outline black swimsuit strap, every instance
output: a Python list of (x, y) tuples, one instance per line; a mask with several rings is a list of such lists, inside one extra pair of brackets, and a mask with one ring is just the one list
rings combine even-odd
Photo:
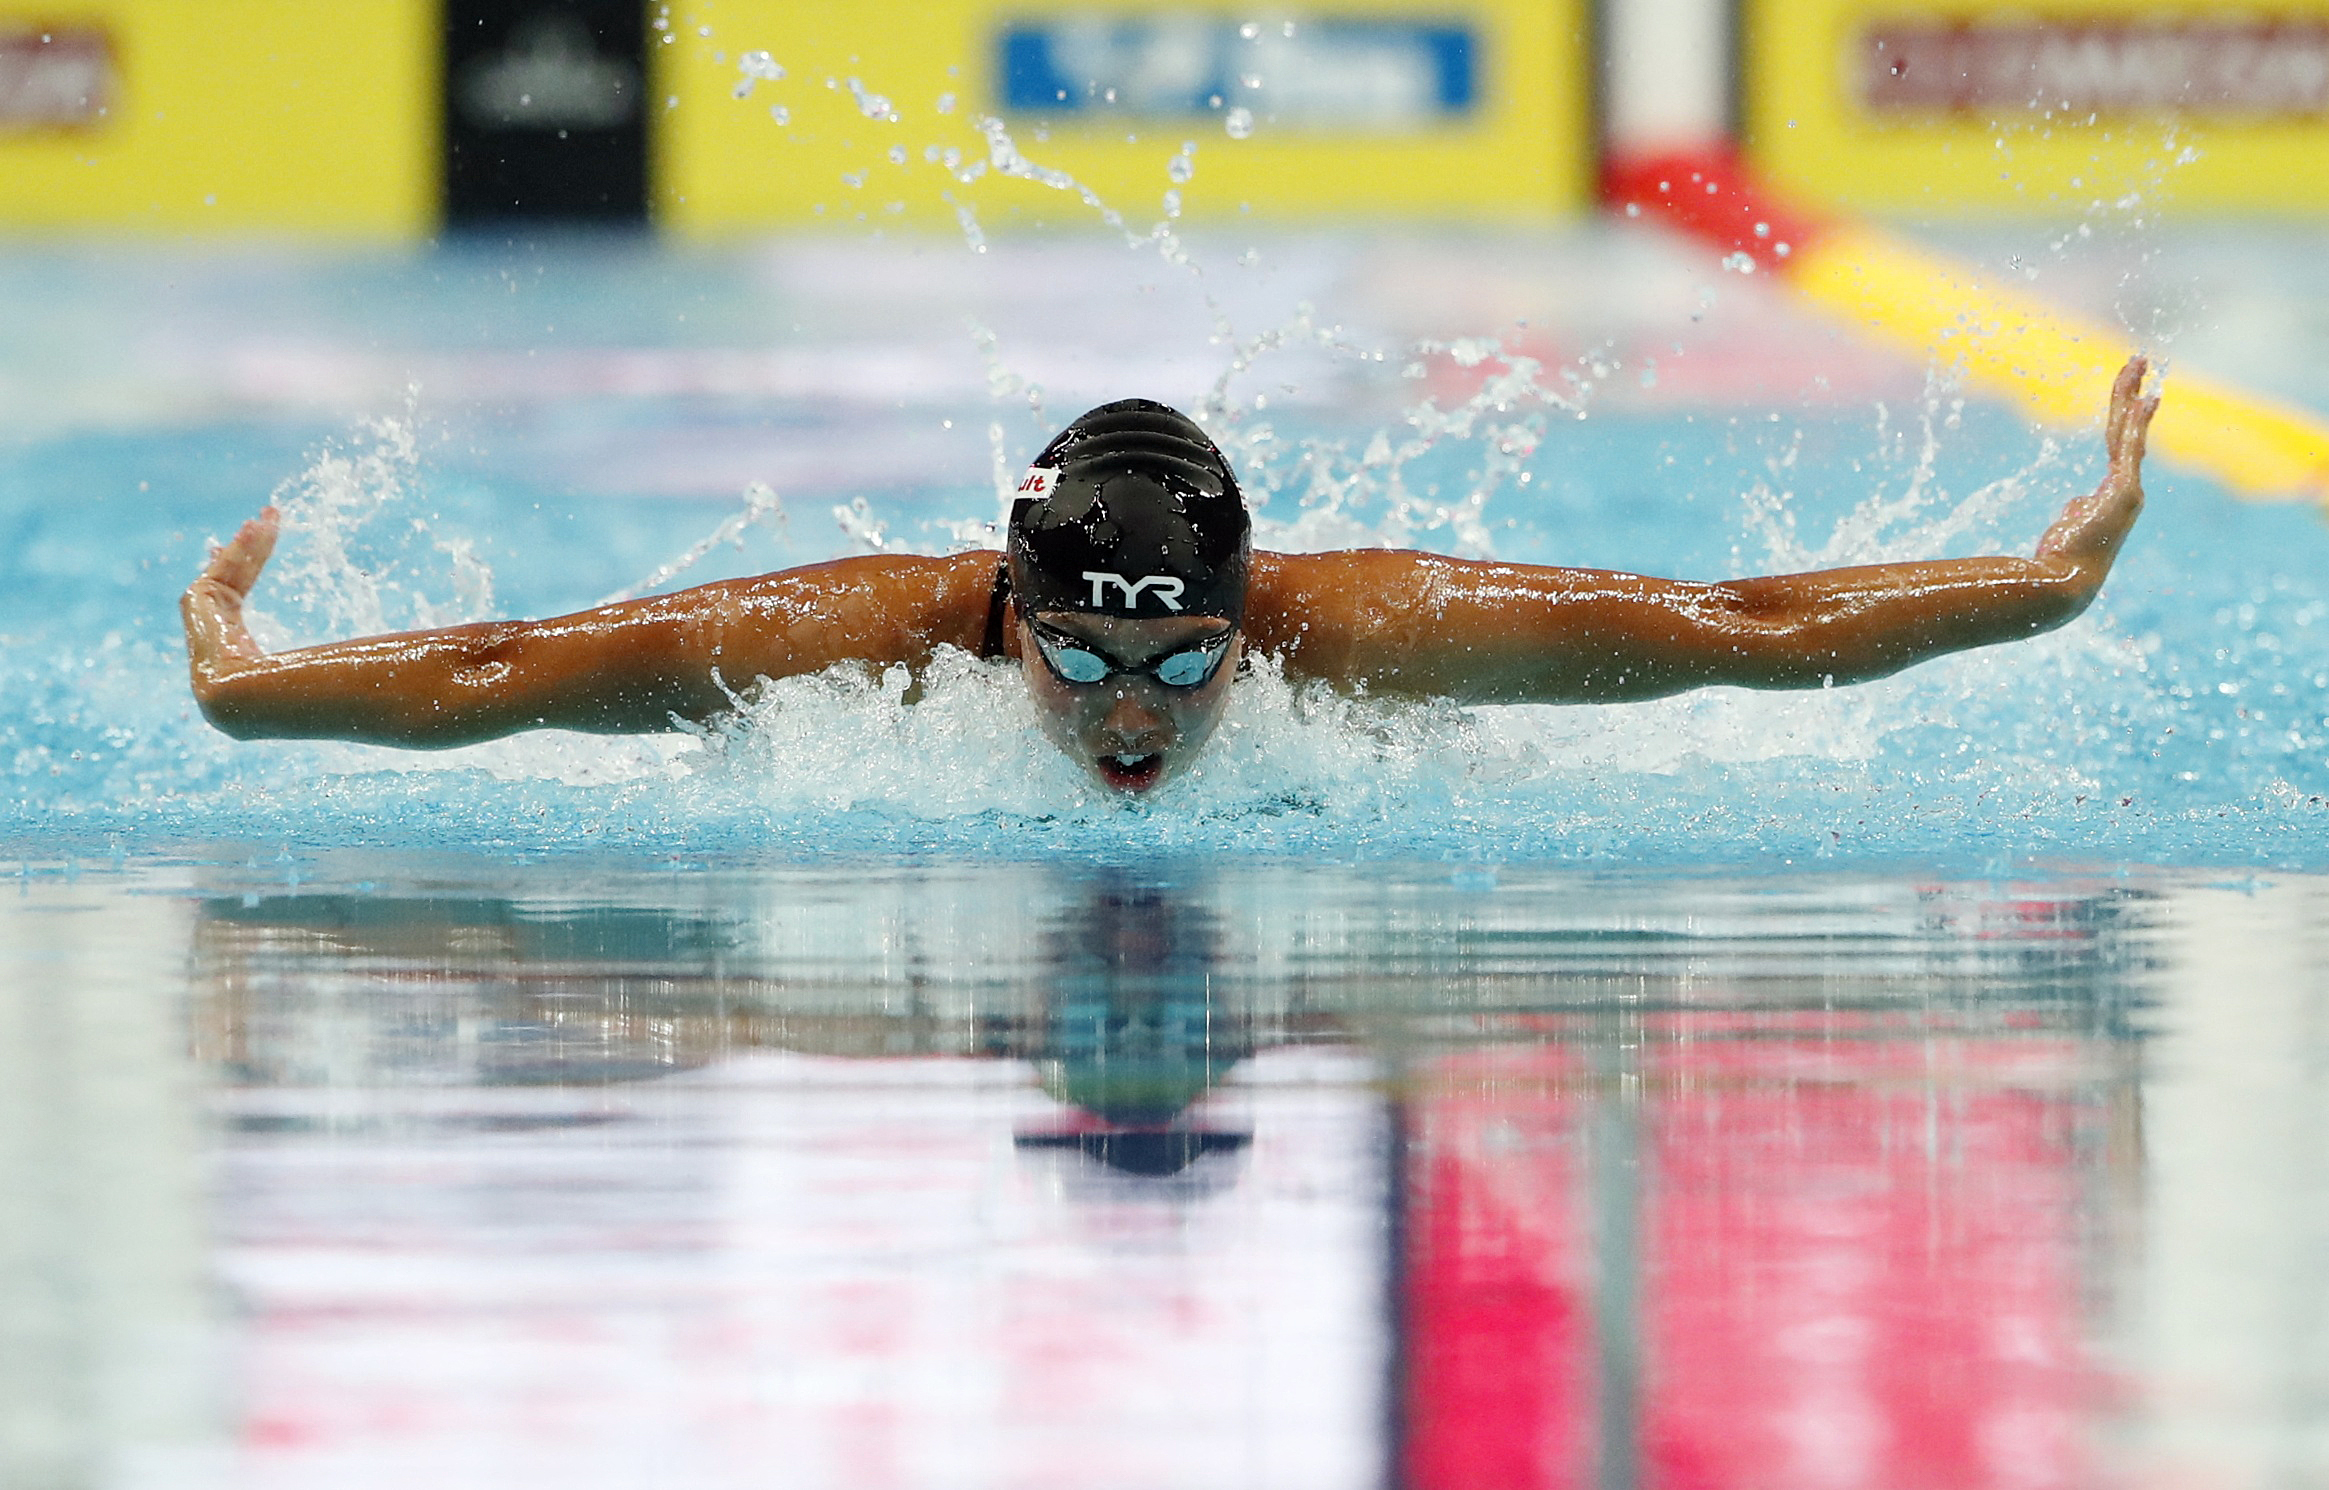
[(982, 647), (979, 655), (984, 659), (1000, 659), (1006, 656), (1005, 639), (1005, 619), (1010, 597), (1009, 567), (1007, 559), (999, 563), (991, 595)]

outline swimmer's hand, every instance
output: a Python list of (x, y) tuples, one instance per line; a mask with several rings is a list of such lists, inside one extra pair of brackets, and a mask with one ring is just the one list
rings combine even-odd
[(264, 651), (250, 635), (244, 617), (244, 604), (274, 549), (280, 530), (280, 511), (270, 504), (242, 526), (230, 542), (213, 548), (203, 571), (180, 599), (196, 699), (207, 706), (224, 677), (265, 657)]
[(2140, 472), (2150, 423), (2159, 406), (2159, 396), (2141, 394), (2149, 363), (2144, 356), (2131, 356), (2117, 376), (2111, 394), (2105, 432), (2109, 469), (2094, 494), (2072, 500), (2036, 545), (2037, 560), (2067, 567), (2073, 583), (2082, 593), (2081, 608), (2097, 591), (2144, 504)]

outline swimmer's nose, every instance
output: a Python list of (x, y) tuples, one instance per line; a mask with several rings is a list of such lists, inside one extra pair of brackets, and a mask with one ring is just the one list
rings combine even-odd
[(1104, 753), (1148, 754), (1160, 751), (1173, 742), (1174, 732), (1167, 718), (1128, 695), (1117, 697), (1102, 722), (1100, 743)]

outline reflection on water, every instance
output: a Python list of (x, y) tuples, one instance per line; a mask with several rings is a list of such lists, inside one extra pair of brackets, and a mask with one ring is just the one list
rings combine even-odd
[(70, 1490), (119, 1484), (177, 1484), (196, 1474), (218, 1442), (214, 1313), (205, 1288), (194, 1082), (180, 1028), (188, 908), (182, 901), (128, 898), (91, 886), (20, 883), (0, 897), (0, 1485), (10, 1490)]
[[(233, 1485), (761, 1485), (776, 1454), (788, 1485), (1615, 1487), (2313, 1483), (2329, 1382), (2317, 1257), (2328, 1212), (2312, 1157), (2325, 1090), (2321, 886), (2106, 882), (1966, 886), (1884, 880), (1670, 881), (1485, 873), (918, 867), (852, 873), (539, 873), (436, 865), (365, 884), (261, 885), (222, 871), (137, 905), (190, 909), (192, 1049), (219, 1081), (209, 1243), (177, 1204), (172, 1257), (206, 1246), (234, 1307)], [(96, 1131), (42, 1097), (58, 1147), (0, 1173), (19, 1196)], [(89, 1331), (149, 1307), (135, 1290), (78, 1316)], [(44, 1048), (41, 1025), (16, 1016), (11, 1070)], [(165, 1164), (126, 1187), (172, 1194)]]
[(1035, 1062), (1046, 1091), (1068, 1106), (1065, 1121), (1020, 1131), (1014, 1140), (1022, 1149), (1069, 1149), (1122, 1173), (1155, 1177), (1179, 1174), (1205, 1155), (1232, 1154), (1250, 1143), (1250, 1132), (1189, 1120), (1192, 1106), (1254, 1048), (1252, 1018), (1225, 1002), (1217, 1009), (1211, 980), (1229, 959), (1218, 917), (1199, 899), (1117, 876), (1103, 876), (1058, 912), (1042, 938), (1044, 974), (1035, 984), (1036, 998), (1024, 1014), (993, 1016), (984, 1021), (984, 1053)]

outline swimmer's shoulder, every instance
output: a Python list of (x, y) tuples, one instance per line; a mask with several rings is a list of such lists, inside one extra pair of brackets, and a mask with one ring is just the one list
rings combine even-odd
[(1290, 643), (1302, 634), (1378, 616), (1416, 598), (1417, 587), (1430, 581), (1434, 569), (1465, 562), (1405, 549), (1369, 548), (1310, 553), (1285, 553), (1257, 550), (1252, 554), (1245, 628), (1256, 645), (1268, 647)]
[(852, 556), (765, 574), (721, 587), (742, 612), (782, 624), (821, 623), (861, 632), (874, 651), (886, 654), (902, 645), (910, 652), (946, 644), (978, 652), (986, 633), (1003, 555), (991, 549), (949, 555), (883, 554)]

